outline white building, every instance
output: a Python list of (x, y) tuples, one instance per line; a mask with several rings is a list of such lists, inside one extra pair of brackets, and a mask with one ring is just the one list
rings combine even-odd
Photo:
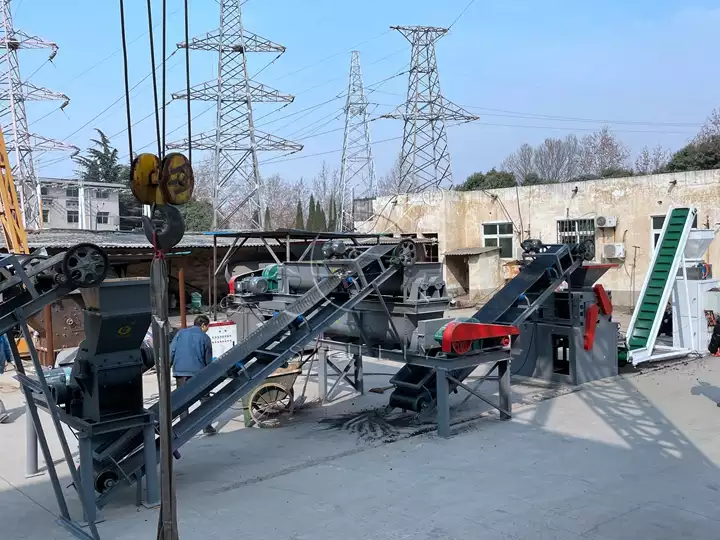
[(41, 204), (43, 224), (43, 228), (74, 228), (90, 230), (119, 230), (119, 191), (127, 188), (123, 184), (90, 182), (83, 182), (76, 179), (46, 178), (40, 178)]

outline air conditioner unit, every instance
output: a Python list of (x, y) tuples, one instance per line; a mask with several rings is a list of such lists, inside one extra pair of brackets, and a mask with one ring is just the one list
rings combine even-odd
[(625, 251), (623, 243), (613, 243), (611, 244), (605, 244), (603, 247), (603, 257), (606, 259), (625, 259)]
[(601, 228), (615, 228), (617, 225), (617, 216), (597, 216), (595, 219), (595, 223), (596, 227)]

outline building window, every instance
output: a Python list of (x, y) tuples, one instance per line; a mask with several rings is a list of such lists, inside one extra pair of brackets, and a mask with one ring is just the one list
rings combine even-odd
[(79, 223), (79, 212), (75, 210), (68, 210), (67, 213), (67, 222), (68, 224), (73, 223)]
[(48, 195), (49, 193), (49, 188), (45, 186), (41, 186), (40, 192), (41, 190), (41, 195)]
[(49, 209), (43, 209), (42, 212), (42, 217), (43, 223), (48, 223), (49, 221)]
[(96, 193), (96, 198), (101, 199), (109, 199), (109, 190), (97, 190)]
[(79, 206), (79, 200), (75, 199), (67, 199), (66, 202), (66, 207), (69, 208), (78, 208)]
[(483, 229), (483, 239), (485, 247), (500, 247), (500, 257), (509, 259), (513, 257), (513, 224), (508, 222), (500, 223), (485, 223), (482, 225)]
[(53, 203), (53, 199), (50, 197), (41, 197), (42, 205), (47, 206), (52, 206)]
[(563, 244), (580, 244), (588, 240), (595, 242), (595, 219), (569, 219), (567, 220), (558, 220), (557, 225), (557, 233), (558, 243)]
[(66, 197), (71, 198), (76, 198), (79, 196), (79, 192), (77, 187), (70, 187), (66, 188)]
[[(651, 216), (651, 227), (652, 247), (654, 248), (657, 244), (661, 235), (666, 215), (658, 215), (654, 216)], [(695, 215), (692, 226), (692, 228), (697, 228), (697, 215)]]
[(98, 212), (96, 216), (96, 220), (97, 224), (108, 224), (109, 222), (109, 212)]

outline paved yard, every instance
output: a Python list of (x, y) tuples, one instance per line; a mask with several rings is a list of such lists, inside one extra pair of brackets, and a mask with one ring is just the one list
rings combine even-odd
[[(303, 540), (432, 539), (550, 539), (637, 540), (717, 539), (720, 501), (720, 411), (714, 400), (720, 400), (720, 360), (706, 358), (592, 384), (579, 390), (515, 387), (515, 419), (503, 423), (491, 415), (455, 426), (456, 435), (446, 441), (401, 421), (358, 411), (382, 403), (388, 395), (359, 397), (339, 404), (302, 409), (292, 421), (277, 429), (243, 429), (239, 411), (229, 411), (221, 420), (221, 435), (197, 438), (182, 449), (182, 459), (176, 463), (181, 540), (268, 538)], [(57, 507), (46, 476), (27, 480), (23, 476), (25, 423), (20, 398), (5, 374), (0, 391), (16, 419), (13, 424), (0, 426), (3, 454), (0, 464), (0, 519), (3, 538), (45, 540), (72, 538), (53, 521)], [(103, 511), (105, 520), (99, 527), (104, 540), (155, 538), (157, 511), (134, 508), (132, 490), (125, 491)], [(464, 412), (468, 418), (481, 413), (472, 406)]]

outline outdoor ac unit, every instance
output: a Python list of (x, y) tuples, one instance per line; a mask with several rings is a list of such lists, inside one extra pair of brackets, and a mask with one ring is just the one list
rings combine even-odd
[(603, 257), (607, 259), (625, 259), (625, 254), (624, 245), (621, 243), (613, 243), (611, 244), (605, 244), (603, 247)]
[(615, 228), (617, 225), (617, 216), (596, 216), (595, 221), (596, 227), (601, 228)]

